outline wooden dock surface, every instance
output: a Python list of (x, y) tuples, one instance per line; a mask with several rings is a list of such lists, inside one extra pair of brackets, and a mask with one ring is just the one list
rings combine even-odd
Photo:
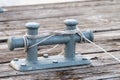
[[(21, 37), (26, 33), (25, 23), (33, 21), (41, 24), (39, 31), (42, 36), (42, 31), (57, 30), (62, 30), (66, 27), (63, 22), (66, 19), (72, 18), (77, 20), (80, 22), (79, 23), (78, 27), (83, 31), (87, 30), (88, 29), (93, 30), (95, 39), (94, 42), (99, 45), (105, 49), (111, 54), (115, 56), (120, 59), (120, 6), (120, 0), (86, 0), (84, 1), (70, 2), (66, 3), (44, 4), (39, 5), (8, 7), (4, 8), (8, 10), (4, 13), (0, 13), (0, 80), (120, 80), (120, 66), (119, 62), (118, 62), (108, 55), (104, 53), (103, 52), (103, 51), (97, 48), (93, 45), (89, 43), (78, 43), (76, 47), (76, 51), (84, 56), (85, 56), (91, 59), (92, 65), (80, 66), (52, 69), (45, 70), (41, 70), (26, 72), (22, 72), (16, 71), (9, 66), (9, 62), (14, 58), (21, 58), (25, 57), (24, 50), (22, 49), (16, 49), (13, 51), (9, 51), (7, 45), (7, 41), (8, 37), (12, 36)], [(58, 54), (63, 50), (64, 46), (65, 45), (60, 45), (60, 47), (53, 50), (49, 52), (50, 55), (57, 54)], [(49, 46), (45, 47), (40, 47), (41, 51), (42, 51), (46, 50), (54, 46)], [(41, 56), (42, 55), (39, 50), (39, 56)]]

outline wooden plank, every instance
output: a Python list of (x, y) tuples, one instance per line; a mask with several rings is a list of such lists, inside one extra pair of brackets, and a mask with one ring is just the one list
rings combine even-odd
[(83, 80), (119, 80), (120, 79), (120, 75), (118, 74), (112, 74), (114, 75), (110, 74), (112, 75), (104, 75), (91, 77), (86, 78)]
[(87, 16), (71, 16), (67, 17), (55, 18), (42, 19), (34, 20), (29, 20), (15, 21), (3, 22), (1, 23), (5, 23), (0, 25), (0, 29), (1, 31), (4, 30), (10, 30), (21, 29), (25, 29), (25, 23), (33, 21), (35, 22), (39, 22), (40, 23), (42, 28), (46, 28), (47, 27), (48, 29), (54, 27), (54, 28), (59, 27), (65, 28), (63, 27), (65, 26), (63, 22), (65, 19), (74, 18), (78, 20), (79, 22), (79, 26), (82, 28), (86, 28), (86, 27), (91, 29), (95, 29), (94, 30), (98, 28), (98, 29), (101, 28), (107, 28), (108, 26), (109, 30), (111, 28), (115, 28), (113, 27), (119, 28), (118, 25), (120, 24), (119, 19), (119, 15), (118, 17), (114, 15), (116, 15), (116, 12), (112, 12), (110, 16), (110, 14), (106, 15), (106, 14), (101, 15), (97, 15), (97, 13), (94, 14), (90, 16), (86, 15)]
[(20, 7), (22, 6), (15, 6), (11, 7), (13, 6), (9, 7), (5, 7), (8, 11), (12, 11), (25, 10), (40, 9), (49, 9), (53, 8), (51, 9), (55, 8), (59, 8), (74, 7), (84, 7), (99, 6), (103, 6), (112, 5), (116, 5), (120, 3), (119, 0), (114, 1), (116, 0), (113, 1), (109, 0), (79, 0), (81, 1), (70, 2), (56, 3), (49, 4), (45, 4), (31, 5), (27, 6), (29, 5), (25, 6)]
[[(85, 30), (89, 29), (94, 31), (96, 32), (100, 32), (104, 31), (102, 32), (107, 31), (116, 31), (120, 30), (119, 25), (120, 25), (119, 22), (109, 23), (111, 24), (107, 23), (109, 24), (105, 24), (101, 22), (101, 25), (95, 24), (89, 24), (89, 21), (87, 25), (87, 22), (86, 24), (84, 23), (80, 24), (79, 27), (82, 31)], [(13, 27), (17, 24), (23, 23), (21, 22), (19, 23), (14, 23), (14, 26), (12, 22), (12, 25), (11, 23), (7, 23), (7, 24), (11, 24), (11, 26), (9, 27), (4, 27), (6, 26), (2, 27), (1, 25), (1, 29), (0, 36), (3, 36), (1, 37), (2, 39), (1, 40), (6, 38), (7, 40), (8, 36), (21, 36), (25, 34), (26, 30), (24, 27), (24, 24), (20, 25), (23, 27), (20, 27), (19, 25), (15, 27)], [(62, 24), (60, 20), (61, 25), (53, 25), (53, 22), (51, 26), (47, 26), (49, 25), (49, 23), (45, 24), (42, 22), (44, 26), (41, 27), (39, 31), (41, 35), (42, 34), (44, 34), (40, 32), (42, 31), (46, 31), (46, 29), (49, 30), (61, 30), (65, 29), (65, 25), (63, 23)], [(48, 19), (51, 20), (53, 19)], [(83, 25), (84, 24), (86, 25)], [(105, 26), (102, 26), (103, 25)]]
[[(86, 17), (84, 16), (89, 17), (86, 19), (90, 19), (94, 18), (92, 19), (96, 21), (93, 22), (100, 21), (102, 20), (104, 23), (109, 22), (110, 18), (111, 19), (112, 16), (113, 20), (116, 19), (118, 19), (119, 22), (119, 17), (118, 13), (119, 11), (119, 7), (117, 11), (117, 7), (114, 8), (116, 8), (116, 12), (114, 14), (110, 13), (110, 12), (106, 13), (102, 12), (94, 13), (84, 14), (88, 12), (84, 12), (90, 10), (91, 12), (95, 10), (91, 9), (93, 8), (89, 9), (83, 10), (85, 9), (81, 10), (80, 8), (76, 9), (78, 8), (71, 9), (73, 8), (69, 9), (71, 11), (68, 11), (68, 9), (59, 10), (55, 9), (57, 10), (51, 10), (47, 11), (49, 10), (44, 11), (44, 9), (41, 13), (41, 11), (30, 11), (29, 13), (29, 11), (18, 13), (20, 12), (14, 13), (9, 13), (7, 14), (6, 12), (6, 15), (1, 15), (1, 19), (0, 17), (1, 20), (4, 19), (2, 22), (7, 22), (5, 20), (9, 21), (24, 20), (29, 20), (27, 19), (31, 20), (40, 19), (48, 18), (63, 17), (68, 16), (72, 16), (76, 15), (78, 17), (79, 16)], [(108, 13), (109, 13), (109, 17), (110, 16), (109, 18), (108, 16), (109, 20), (103, 18), (106, 17), (107, 17)], [(31, 15), (34, 13), (36, 15)], [(98, 7), (97, 11), (99, 9), (100, 10)], [(111, 11), (111, 8), (110, 9)], [(72, 12), (73, 11), (75, 12)], [(21, 18), (23, 19), (20, 19)], [(99, 20), (96, 20), (97, 19)]]
[[(84, 17), (86, 16), (82, 16), (78, 17), (80, 16), (75, 16), (71, 17), (72, 18), (74, 18), (79, 19), (77, 20), (81, 22), (80, 23), (79, 25), (81, 29), (86, 30), (84, 29), (98, 30), (109, 29), (107, 30), (117, 29), (115, 30), (119, 29), (119, 16), (114, 16), (117, 15), (115, 11), (114, 13), (108, 14), (110, 16), (104, 15), (101, 17), (99, 16), (101, 15), (97, 15), (93, 14), (96, 16)], [(14, 31), (16, 33), (23, 33), (25, 32), (21, 32), (22, 29), (25, 29), (24, 26), (25, 23), (29, 21), (33, 21), (31, 20), (27, 20), (23, 21), (18, 21), (2, 22), (5, 24), (3, 25), (4, 24), (0, 25), (1, 34), (0, 32), (1, 36), (5, 36), (6, 35), (11, 36), (9, 32), (13, 32)], [(49, 28), (47, 29), (54, 27), (55, 29), (55, 26), (57, 30), (58, 28), (58, 27), (62, 26), (63, 29), (65, 26), (63, 23), (63, 20), (67, 18), (70, 18), (70, 17), (66, 17), (62, 18), (59, 18), (61, 19), (53, 18), (45, 19), (33, 20), (37, 22), (41, 22), (43, 29)], [(17, 31), (16, 29), (20, 29), (20, 31), (19, 30)], [(56, 23), (58, 24), (53, 24)], [(17, 34), (20, 35), (22, 34)]]
[[(115, 75), (120, 73), (119, 66), (120, 68), (120, 65), (111, 58), (108, 55), (108, 58), (102, 59), (101, 58), (96, 60), (92, 60), (92, 66), (86, 66), (70, 67), (66, 68), (54, 69), (45, 70), (41, 70), (26, 72), (19, 72), (14, 70), (8, 66), (10, 64), (0, 64), (1, 69), (0, 70), (0, 76), (1, 80), (3, 78), (16, 77), (20, 78), (17, 76), (20, 76), (30, 78), (26, 76), (30, 75), (34, 75), (41, 76), (38, 78), (43, 78), (43, 79), (47, 78), (51, 78), (52, 76), (53, 80), (55, 80), (57, 78), (59, 79), (60, 76), (66, 79), (73, 79), (75, 77), (79, 78), (79, 74), (80, 75), (82, 76), (80, 78), (91, 77), (98, 76), (102, 77), (99, 75), (113, 75), (114, 72), (114, 76)], [(119, 52), (117, 53), (113, 52), (116, 54), (118, 54), (117, 56), (119, 55), (120, 56)], [(91, 57), (97, 57), (95, 56), (91, 55), (93, 56)], [(65, 73), (63, 73), (61, 72), (65, 71)], [(105, 57), (105, 55), (102, 56)], [(69, 75), (74, 75), (72, 76)], [(117, 67), (117, 71), (116, 69)], [(51, 73), (52, 71), (52, 75)], [(34, 78), (36, 78), (35, 76)]]
[[(45, 10), (47, 9), (38, 10), (40, 9), (34, 10), (29, 10), (31, 11), (27, 10), (29, 11), (26, 10), (24, 11), (10, 12), (2, 14), (0, 14), (1, 15), (0, 18), (1, 16), (0, 21), (4, 22), (2, 21), (10, 21), (14, 20), (12, 21), (19, 20), (24, 20), (33, 19), (31, 20), (36, 19), (51, 18), (56, 17), (69, 16), (78, 15), (82, 15), (88, 12), (85, 11), (91, 11), (93, 13), (92, 11), (94, 7), (94, 10), (99, 11), (97, 12), (102, 11), (99, 9), (103, 8), (101, 9), (105, 8), (103, 9), (101, 14), (103, 14), (103, 11), (105, 10), (107, 10), (108, 14), (110, 9), (111, 10), (112, 8), (112, 10), (116, 10), (118, 8), (119, 10), (119, 5), (113, 5), (115, 6), (111, 5), (108, 5), (108, 7), (104, 6), (97, 6), (87, 7), (86, 9), (77, 7), (73, 8), (69, 8), (69, 10), (68, 12), (68, 8), (54, 9)], [(117, 11), (119, 11), (118, 9)], [(34, 14), (36, 15), (33, 15)]]

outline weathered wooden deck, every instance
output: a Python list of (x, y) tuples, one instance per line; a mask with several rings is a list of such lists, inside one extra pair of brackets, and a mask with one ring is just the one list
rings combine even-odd
[[(94, 31), (95, 40), (94, 42), (99, 45), (105, 49), (110, 53), (114, 55), (120, 59), (120, 7), (120, 0), (86, 0), (84, 1), (72, 2), (66, 3), (50, 4), (26, 6), (14, 7), (7, 7), (5, 8), (9, 11), (0, 14), (0, 80), (120, 80), (120, 64), (108, 55), (104, 53), (99, 49), (95, 47), (91, 44), (89, 43), (77, 44), (77, 52), (78, 52), (91, 59), (92, 65), (85, 66), (81, 66), (62, 68), (57, 69), (41, 70), (26, 72), (22, 72), (16, 71), (9, 67), (9, 63), (12, 59), (17, 57), (18, 58), (25, 57), (25, 55), (23, 49), (17, 49), (14, 51), (9, 51), (7, 47), (7, 42), (6, 42), (9, 36), (22, 36), (25, 34), (26, 30), (24, 26), (25, 23), (31, 21), (37, 22), (41, 23), (41, 27), (39, 31), (48, 30), (61, 30), (65, 28), (65, 25), (63, 24), (63, 20), (71, 18), (77, 19), (79, 21), (79, 25), (78, 25), (81, 30), (85, 30), (90, 29)], [(61, 48), (55, 48), (57, 49), (50, 52), (49, 53), (50, 55), (55, 54), (57, 54), (62, 51), (63, 47), (61, 44)], [(49, 47), (40, 47), (42, 51), (51, 47), (52, 46), (47, 46)], [(41, 56), (40, 52), (39, 51), (39, 56)]]

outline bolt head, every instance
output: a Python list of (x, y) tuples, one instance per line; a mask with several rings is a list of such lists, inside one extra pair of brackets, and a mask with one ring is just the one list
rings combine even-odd
[(44, 59), (45, 58), (48, 58), (49, 55), (47, 54), (43, 54)]
[(38, 29), (40, 26), (40, 24), (35, 22), (29, 22), (25, 24), (26, 28), (31, 29)]
[(19, 59), (18, 58), (14, 58), (14, 61), (18, 61)]
[(53, 60), (53, 63), (58, 63), (58, 60)]
[(87, 58), (82, 58), (82, 60), (87, 60)]
[(25, 67), (26, 65), (27, 67), (26, 63), (22, 63), (21, 66)]

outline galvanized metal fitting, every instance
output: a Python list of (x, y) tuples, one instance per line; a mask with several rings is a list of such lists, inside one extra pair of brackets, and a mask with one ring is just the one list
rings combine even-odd
[[(27, 30), (27, 35), (24, 39), (24, 37), (18, 38), (13, 37), (13, 38), (8, 39), (8, 45), (10, 50), (13, 50), (15, 48), (28, 47), (26, 54), (27, 54), (25, 59), (21, 59), (17, 60), (17, 59), (12, 60), (10, 65), (17, 70), (23, 71), (32, 70), (43, 69), (52, 68), (63, 67), (75, 65), (79, 65), (90, 64), (90, 61), (84, 58), (81, 59), (81, 55), (74, 55), (76, 54), (75, 51), (76, 43), (80, 41), (82, 37), (77, 34), (58, 35), (55, 35), (48, 39), (47, 40), (45, 35), (45, 37), (41, 37), (37, 38), (36, 36), (38, 36), (38, 29), (40, 26), (40, 24), (35, 22), (30, 22), (26, 24), (25, 25), (28, 31)], [(48, 45), (52, 45), (54, 44), (65, 44), (65, 51), (64, 55), (56, 56), (49, 56), (48, 58), (48, 54), (44, 54), (43, 57), (38, 57), (38, 46)], [(76, 29), (76, 25), (78, 24), (78, 21), (73, 19), (68, 19), (64, 21), (65, 25), (67, 26), (67, 30), (72, 30)], [(82, 33), (87, 39), (92, 40), (93, 40), (93, 36), (92, 32), (86, 31)], [(38, 43), (43, 40), (46, 39), (44, 42)], [(35, 45), (34, 47), (30, 47), (33, 45)], [(36, 45), (34, 44), (39, 43)], [(26, 45), (24, 44), (27, 43)]]
[(4, 11), (4, 9), (0, 7), (0, 13), (3, 13)]
[(4, 13), (6, 11), (8, 10), (2, 8), (1, 6), (0, 8), (0, 13)]
[(13, 51), (15, 47), (14, 48), (14, 44), (13, 37), (9, 37), (8, 42), (7, 40), (9, 50), (12, 51)]

